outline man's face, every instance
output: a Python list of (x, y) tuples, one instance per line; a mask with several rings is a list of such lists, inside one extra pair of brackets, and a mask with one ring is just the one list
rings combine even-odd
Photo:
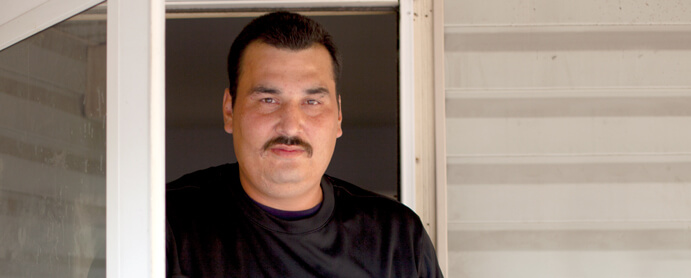
[(240, 167), (240, 178), (246, 192), (257, 201), (266, 204), (267, 199), (298, 198), (306, 194), (315, 194), (315, 190), (321, 194), (319, 183), (331, 159), (337, 138), (341, 136), (341, 115), (336, 91), (331, 57), (326, 48), (318, 44), (302, 50), (281, 49), (256, 41), (249, 44), (241, 61), (236, 97), (234, 107), (227, 89), (224, 98), (224, 109), (225, 131), (233, 134), (235, 151)]

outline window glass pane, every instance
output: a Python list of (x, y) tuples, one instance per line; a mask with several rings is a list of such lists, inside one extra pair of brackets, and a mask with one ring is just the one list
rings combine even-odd
[(105, 6), (101, 5), (43, 31), (0, 52), (0, 277), (105, 277), (106, 172), (106, 124), (105, 120), (106, 38)]

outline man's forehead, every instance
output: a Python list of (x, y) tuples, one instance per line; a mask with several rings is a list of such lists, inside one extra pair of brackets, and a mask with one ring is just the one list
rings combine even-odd
[[(260, 49), (268, 49), (277, 50), (289, 54), (293, 54), (298, 55), (305, 51), (315, 48), (322, 50), (327, 54), (325, 59), (328, 59), (329, 64), (332, 69), (334, 67), (334, 63), (332, 58), (330, 54), (325, 46), (316, 42), (304, 48), (297, 49), (293, 49), (284, 47), (280, 47), (270, 44), (266, 43), (259, 39), (257, 39), (248, 44), (240, 57), (239, 68), (241, 74), (244, 65), (249, 62), (247, 53), (257, 51)], [(260, 56), (259, 58), (264, 58)]]
[[(267, 74), (276, 69), (274, 72), (280, 72), (280, 68), (293, 58), (297, 57), (301, 57), (308, 60), (304, 62), (298, 59), (298, 65), (291, 67), (293, 72), (305, 67), (323, 67), (323, 62), (328, 63), (328, 71), (318, 70), (329, 75), (329, 80), (334, 82), (334, 87), (336, 82), (334, 76), (333, 67), (333, 63), (325, 47), (320, 44), (314, 44), (310, 47), (296, 50), (278, 47), (258, 41), (250, 44), (244, 52), (240, 61), (238, 81), (244, 79), (249, 65), (252, 70), (261, 69), (263, 74)], [(315, 84), (314, 86), (316, 91), (311, 93), (318, 93), (319, 86), (327, 86), (329, 84)], [(262, 86), (268, 88), (273, 84), (255, 84), (252, 86)], [(323, 52), (321, 54), (315, 53), (311, 53), (316, 49)], [(318, 60), (314, 59), (316, 57), (322, 57)]]
[[(271, 85), (267, 85), (259, 84), (261, 85), (256, 85), (251, 88), (249, 94), (264, 94), (279, 95), (284, 92), (279, 88)], [(327, 95), (331, 94), (331, 90), (324, 86), (315, 86), (313, 87), (308, 87), (301, 91), (306, 95)]]

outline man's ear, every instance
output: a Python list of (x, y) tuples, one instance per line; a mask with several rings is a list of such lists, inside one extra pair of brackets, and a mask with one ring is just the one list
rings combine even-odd
[(224, 128), (227, 133), (232, 134), (233, 130), (233, 126), (232, 122), (233, 116), (233, 105), (232, 97), (228, 88), (226, 88), (225, 91), (223, 99), (223, 110)]
[(343, 132), (341, 127), (342, 123), (342, 115), (341, 102), (341, 98), (339, 94), (338, 96), (338, 125), (337, 138), (339, 138), (342, 136)]

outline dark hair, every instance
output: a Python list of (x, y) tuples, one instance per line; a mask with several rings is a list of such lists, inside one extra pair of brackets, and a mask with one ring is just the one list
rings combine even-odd
[(340, 75), (341, 67), (339, 54), (330, 34), (317, 22), (304, 16), (294, 13), (282, 11), (266, 14), (253, 20), (242, 30), (231, 46), (228, 58), (228, 74), (230, 83), (229, 90), (232, 97), (233, 106), (235, 101), (237, 93), (238, 78), (241, 71), (240, 64), (246, 48), (249, 44), (255, 41), (259, 41), (278, 48), (285, 48), (293, 50), (300, 50), (308, 48), (317, 43), (323, 45), (329, 53), (332, 59), (334, 81), (337, 83)]

